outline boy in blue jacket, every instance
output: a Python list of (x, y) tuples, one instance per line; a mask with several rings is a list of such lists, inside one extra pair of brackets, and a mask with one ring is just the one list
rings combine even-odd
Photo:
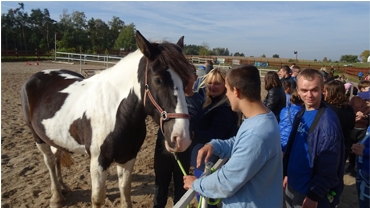
[(294, 207), (326, 208), (335, 207), (339, 204), (339, 199), (343, 189), (344, 161), (344, 139), (338, 117), (333, 111), (322, 102), (323, 87), (324, 87), (323, 75), (317, 69), (304, 69), (297, 77), (297, 90), (300, 97), (304, 103), (304, 107), (297, 115), (294, 121), (292, 131), (289, 138), (284, 156), (284, 173), (285, 203), (287, 208)]

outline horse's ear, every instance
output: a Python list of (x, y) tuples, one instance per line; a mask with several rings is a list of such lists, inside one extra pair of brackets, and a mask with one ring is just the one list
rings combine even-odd
[(137, 30), (136, 33), (136, 42), (140, 50), (144, 55), (146, 57), (150, 59), (152, 59), (155, 53), (156, 49), (152, 44), (143, 37), (141, 33)]
[(182, 50), (184, 47), (184, 36), (180, 37), (180, 38), (177, 43), (177, 46), (178, 44), (181, 48)]

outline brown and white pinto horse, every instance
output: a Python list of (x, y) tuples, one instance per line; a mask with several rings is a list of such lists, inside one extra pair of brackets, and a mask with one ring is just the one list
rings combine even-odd
[(24, 83), (20, 92), (22, 108), (26, 122), (33, 134), (38, 148), (44, 155), (44, 160), (50, 173), (52, 196), (50, 202), (50, 207), (61, 207), (64, 197), (61, 190), (66, 187), (62, 182), (60, 161), (63, 153), (73, 153), (88, 154), (90, 158), (90, 168), (92, 188), (92, 207), (102, 207), (105, 200), (105, 184), (107, 176), (107, 169), (113, 162), (117, 163), (118, 184), (120, 189), (121, 207), (132, 207), (131, 198), (131, 175), (137, 154), (146, 136), (146, 126), (145, 119), (149, 114), (161, 126), (165, 137), (165, 144), (168, 151), (179, 152), (186, 150), (190, 144), (189, 123), (187, 106), (185, 101), (184, 88), (190, 77), (192, 66), (182, 53), (183, 43), (183, 37), (175, 44), (166, 42), (160, 43), (149, 43), (137, 30), (136, 41), (139, 49), (125, 57), (113, 67), (85, 80), (80, 74), (66, 70), (46, 70), (36, 73)]

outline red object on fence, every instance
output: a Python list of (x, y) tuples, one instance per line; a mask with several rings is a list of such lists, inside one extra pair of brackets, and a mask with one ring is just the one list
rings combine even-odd
[(36, 62), (35, 65), (39, 65), (39, 62)]

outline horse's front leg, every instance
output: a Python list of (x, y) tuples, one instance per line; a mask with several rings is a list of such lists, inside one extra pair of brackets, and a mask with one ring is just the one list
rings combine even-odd
[(106, 194), (105, 185), (107, 177), (107, 171), (109, 170), (103, 170), (103, 167), (99, 165), (98, 158), (99, 157), (92, 157), (90, 163), (91, 182), (92, 184), (92, 193), (91, 197), (92, 205), (93, 208), (99, 208), (103, 206), (105, 202), (105, 196)]
[(38, 144), (40, 143), (36, 143), (38, 149), (42, 152), (44, 156), (44, 160), (46, 165), (49, 170), (51, 182), (51, 190), (52, 196), (50, 200), (50, 207), (62, 207), (62, 203), (65, 199), (61, 191), (61, 185), (58, 180), (56, 172), (56, 160), (52, 151), (49, 145), (44, 143)]
[(132, 208), (131, 195), (131, 188), (132, 172), (136, 159), (137, 158), (135, 158), (123, 164), (117, 164), (117, 172), (119, 183), (120, 196), (121, 206), (123, 208)]

